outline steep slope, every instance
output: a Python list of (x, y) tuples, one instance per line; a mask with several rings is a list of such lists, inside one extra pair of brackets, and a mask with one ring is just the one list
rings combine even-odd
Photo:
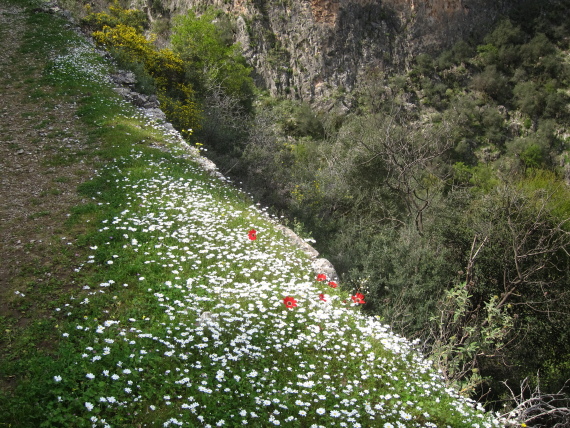
[[(184, 13), (189, 9), (210, 6), (222, 9), (236, 17), (235, 36), (244, 48), (246, 55), (258, 74), (258, 82), (267, 87), (272, 95), (282, 95), (310, 101), (331, 97), (341, 98), (344, 91), (352, 89), (360, 77), (371, 69), (399, 68), (404, 70), (418, 53), (438, 51), (463, 38), (481, 35), (501, 15), (514, 5), (522, 3), (522, 0), (431, 0), (427, 1), (407, 0), (314, 0), (308, 1), (274, 0), (239, 1), (229, 2), (202, 0), (164, 0), (163, 7), (172, 15)], [(139, 4), (142, 9), (147, 5)]]

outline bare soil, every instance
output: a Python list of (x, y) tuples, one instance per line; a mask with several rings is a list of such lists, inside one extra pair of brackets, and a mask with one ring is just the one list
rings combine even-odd
[(73, 241), (63, 234), (70, 229), (63, 226), (73, 206), (82, 202), (77, 190), (78, 184), (88, 179), (94, 172), (86, 154), (94, 150), (76, 114), (76, 106), (73, 100), (54, 96), (53, 89), (40, 82), (46, 59), (22, 54), (20, 50), (26, 29), (26, 16), (21, 8), (0, 2), (0, 273), (0, 356), (10, 344), (10, 335), (37, 316), (50, 316), (44, 299), (57, 295), (58, 291), (67, 287), (76, 250)]

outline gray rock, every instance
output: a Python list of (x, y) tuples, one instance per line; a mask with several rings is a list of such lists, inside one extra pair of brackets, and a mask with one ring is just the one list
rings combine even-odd
[(312, 263), (312, 268), (316, 274), (325, 274), (329, 281), (338, 281), (339, 278), (334, 267), (330, 262), (330, 261), (324, 258), (317, 258)]
[(144, 107), (148, 102), (148, 96), (132, 91), (131, 91), (127, 97), (130, 101), (130, 102), (138, 107)]
[(325, 274), (330, 281), (338, 281), (339, 277), (334, 267), (330, 261), (324, 258), (318, 258), (319, 252), (293, 231), (290, 229), (282, 225), (277, 225), (277, 227), (292, 243), (303, 251), (312, 260), (311, 265), (315, 275), (321, 274)]
[(151, 118), (161, 120), (166, 120), (166, 115), (160, 108), (156, 107), (151, 107), (153, 108), (146, 108), (146, 115)]
[(250, 51), (250, 37), (247, 29), (247, 25), (243, 17), (240, 14), (236, 20), (236, 42), (239, 43), (244, 51)]
[(130, 89), (128, 88), (122, 87), (113, 88), (115, 89), (113, 90), (123, 97), (126, 98), (128, 97), (130, 93)]
[(307, 254), (311, 259), (315, 259), (319, 256), (319, 252), (310, 245), (293, 231), (290, 229), (282, 225), (277, 225), (277, 228), (281, 230), (284, 235), (293, 243)]
[(160, 103), (156, 95), (151, 95), (147, 97), (147, 101), (143, 107), (148, 109), (149, 108), (158, 108), (160, 105)]
[(202, 156), (199, 156), (193, 159), (209, 174), (216, 177), (220, 178), (224, 178), (223, 174), (219, 172), (217, 167), (214, 162)]
[(136, 77), (134, 73), (126, 71), (121, 71), (119, 72), (114, 74), (110, 76), (112, 82), (113, 82), (118, 85), (125, 86), (130, 86), (135, 84), (136, 82)]
[(113, 89), (128, 101), (138, 107), (146, 108), (150, 109), (154, 109), (159, 107), (159, 103), (158, 98), (154, 95), (150, 95), (150, 96), (139, 93), (133, 90), (126, 86), (122, 86)]

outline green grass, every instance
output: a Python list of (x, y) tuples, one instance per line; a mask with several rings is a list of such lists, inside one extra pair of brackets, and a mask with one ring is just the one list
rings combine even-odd
[(31, 219), (36, 219), (42, 217), (51, 215), (49, 211), (38, 211), (40, 212), (33, 213), (28, 217)]
[[(25, 427), (152, 426), (268, 426), (272, 424), (297, 427), (372, 426), (438, 427), (499, 426), (487, 415), (446, 387), (408, 341), (393, 335), (375, 319), (364, 316), (350, 298), (356, 290), (338, 289), (316, 280), (307, 258), (275, 229), (275, 221), (258, 209), (247, 196), (219, 179), (208, 176), (186, 155), (181, 142), (122, 102), (101, 78), (110, 67), (64, 27), (63, 21), (48, 14), (30, 14), (30, 29), (23, 52), (48, 61), (42, 82), (55, 97), (79, 100), (79, 115), (92, 143), (100, 146), (98, 175), (78, 187), (86, 202), (73, 208), (65, 225), (67, 245), (54, 246), (51, 265), (36, 266), (18, 294), (11, 297), (11, 304), (30, 317), (0, 317), (3, 330), (0, 372), (0, 425)], [(293, 297), (299, 306), (286, 308), (284, 298)], [(249, 230), (257, 229), (257, 240), (248, 239)], [(68, 162), (55, 156), (51, 162)], [(38, 218), (50, 213), (38, 210)]]
[(71, 181), (71, 178), (67, 177), (58, 177), (53, 180), (54, 181), (58, 183), (67, 183)]

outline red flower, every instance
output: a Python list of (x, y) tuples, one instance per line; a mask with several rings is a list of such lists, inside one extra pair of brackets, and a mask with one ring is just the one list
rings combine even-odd
[(323, 282), (327, 280), (327, 278), (325, 274), (318, 274), (316, 280), (319, 281)]
[(338, 286), (339, 285), (335, 282), (333, 281), (329, 281), (331, 282), (328, 282), (328, 285), (332, 288), (337, 288)]
[(324, 294), (319, 294), (319, 299), (325, 302), (326, 302), (326, 299)]
[(248, 236), (250, 240), (256, 240), (257, 238), (257, 231), (255, 229), (251, 229), (248, 233)]
[(352, 298), (353, 302), (358, 304), (362, 304), (366, 303), (364, 300), (364, 295), (361, 293), (356, 293)]
[(297, 306), (297, 302), (293, 297), (289, 296), (283, 299), (284, 303), (287, 308), (292, 308)]

